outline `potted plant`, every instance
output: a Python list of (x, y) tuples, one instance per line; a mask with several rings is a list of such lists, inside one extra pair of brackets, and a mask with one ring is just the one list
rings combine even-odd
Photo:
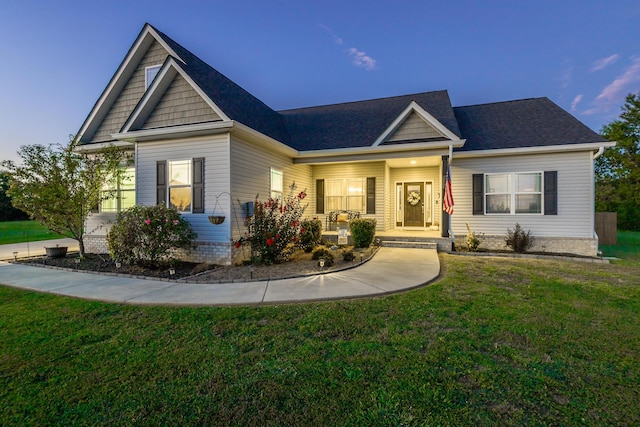
[(62, 258), (66, 257), (66, 256), (68, 248), (69, 247), (56, 245), (55, 247), (45, 247), (46, 254), (48, 258), (52, 259), (57, 258)]

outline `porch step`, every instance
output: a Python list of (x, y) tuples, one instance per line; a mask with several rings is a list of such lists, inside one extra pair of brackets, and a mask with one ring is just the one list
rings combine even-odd
[(436, 242), (425, 241), (405, 240), (381, 240), (381, 246), (386, 247), (404, 248), (425, 249), (432, 249), (437, 250), (438, 246)]

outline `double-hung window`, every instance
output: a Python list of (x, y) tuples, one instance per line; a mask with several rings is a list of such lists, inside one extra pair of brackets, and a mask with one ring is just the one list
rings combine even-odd
[(366, 183), (365, 178), (341, 178), (337, 179), (325, 179), (325, 207), (326, 211), (349, 210), (360, 212), (365, 212), (365, 207)]
[(192, 160), (168, 161), (168, 174), (169, 178), (168, 182), (169, 206), (182, 213), (186, 213), (191, 212), (192, 198)]
[(103, 195), (107, 195), (107, 193), (111, 193), (112, 197), (101, 200), (100, 205), (100, 212), (119, 212), (135, 205), (135, 167), (126, 168), (126, 169), (115, 187), (105, 188), (102, 192)]
[(527, 172), (529, 173), (489, 174), (485, 174), (485, 205), (487, 214), (543, 214), (542, 202), (543, 198), (542, 179), (542, 172)]

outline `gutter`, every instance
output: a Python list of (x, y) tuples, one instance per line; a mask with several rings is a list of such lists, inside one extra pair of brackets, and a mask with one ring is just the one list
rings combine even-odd
[(604, 150), (604, 146), (600, 146), (598, 150), (593, 156), (593, 160), (595, 160), (603, 154)]

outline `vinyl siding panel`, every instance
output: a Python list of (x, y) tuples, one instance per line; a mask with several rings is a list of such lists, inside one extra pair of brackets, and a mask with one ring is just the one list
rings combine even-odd
[(443, 135), (416, 113), (412, 112), (407, 118), (398, 128), (386, 141), (396, 141), (411, 140), (429, 138), (442, 137)]
[(303, 202), (309, 204), (305, 211), (304, 217), (312, 217), (315, 208), (313, 198), (313, 187), (311, 179), (311, 165), (294, 165), (291, 158), (270, 151), (265, 148), (243, 140), (233, 138), (231, 144), (231, 170), (230, 179), (235, 208), (237, 208), (239, 227), (235, 223), (232, 229), (233, 237), (237, 238), (240, 234), (239, 228), (243, 233), (245, 231), (243, 213), (238, 205), (238, 200), (242, 203), (255, 201), (256, 195), (262, 202), (270, 197), (270, 168), (283, 170), (284, 187), (282, 192), (287, 195), (291, 184), (295, 182), (297, 191), (306, 190), (308, 195)]
[(392, 201), (392, 223), (395, 224), (396, 218), (395, 205), (396, 191), (395, 193), (396, 184), (400, 182), (433, 182), (433, 201), (432, 205), (433, 213), (433, 224), (440, 224), (442, 215), (441, 198), (436, 196), (441, 195), (441, 167), (418, 167), (416, 168), (390, 168), (390, 182), (392, 191), (391, 195)]
[(162, 64), (168, 55), (167, 51), (156, 41), (154, 41), (127, 83), (98, 128), (90, 142), (111, 141), (111, 134), (118, 132), (133, 110), (145, 92), (145, 67)]
[(177, 74), (173, 81), (169, 86), (166, 91), (145, 123), (143, 127), (147, 129), (152, 128), (162, 127), (219, 120), (222, 120), (215, 112), (180, 74)]
[[(385, 192), (385, 162), (359, 162), (357, 163), (350, 163), (326, 165), (319, 165), (313, 166), (313, 182), (317, 179), (358, 178), (376, 177), (376, 215), (371, 215), (361, 213), (361, 218), (375, 218), (377, 223), (377, 231), (385, 231), (385, 199), (387, 198)], [(326, 225), (326, 218), (329, 212), (325, 209), (325, 214), (317, 215), (323, 224), (323, 230)]]
[(208, 137), (158, 142), (138, 143), (136, 162), (137, 172), (137, 205), (154, 205), (156, 201), (156, 161), (184, 160), (196, 158), (204, 158), (204, 214), (183, 214), (184, 218), (191, 223), (192, 227), (198, 234), (197, 241), (218, 242), (228, 243), (231, 239), (230, 228), (232, 214), (229, 209), (229, 195), (221, 195), (216, 210), (216, 215), (223, 215), (227, 217), (224, 223), (217, 225), (212, 225), (208, 220), (208, 216), (212, 214), (216, 203), (216, 197), (222, 193), (230, 191), (228, 167), (229, 161), (229, 138), (227, 134)]
[[(451, 219), (453, 231), (457, 236), (466, 234), (466, 222), (470, 223), (472, 230), (490, 235), (505, 235), (508, 228), (513, 228), (517, 222), (526, 230), (530, 230), (534, 236), (547, 237), (576, 237), (589, 238), (593, 236), (594, 197), (593, 190), (593, 165), (590, 152), (571, 153), (463, 159), (454, 158), (451, 169), (452, 179), (452, 190), (455, 203), (455, 212)], [(478, 173), (543, 172), (557, 170), (558, 204), (558, 215), (523, 214), (505, 215), (472, 215), (472, 174)]]

